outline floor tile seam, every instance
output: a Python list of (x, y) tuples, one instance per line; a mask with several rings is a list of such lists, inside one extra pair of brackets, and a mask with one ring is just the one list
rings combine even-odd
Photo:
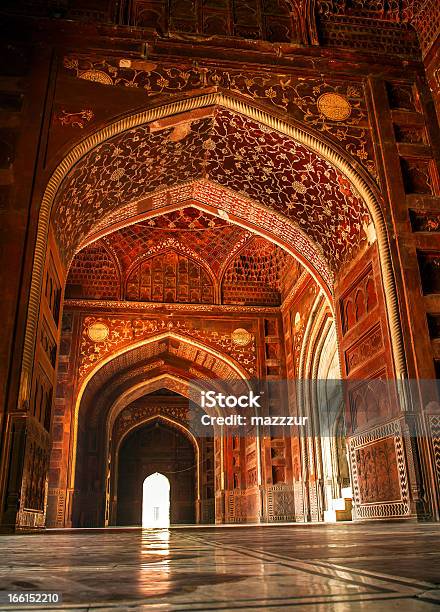
[[(338, 580), (358, 586), (365, 585), (365, 581), (359, 582), (359, 580), (352, 577), (352, 572), (346, 570), (342, 570), (348, 576), (334, 575), (335, 569), (322, 567), (317, 570), (313, 564), (305, 563), (301, 561), (286, 560), (282, 557), (278, 558), (274, 558), (268, 560), (263, 558), (265, 552), (252, 549), (252, 554), (249, 550), (238, 547), (233, 548), (213, 541), (211, 540), (212, 546), (218, 546), (222, 549), (227, 548), (236, 554), (241, 554), (265, 562), (275, 562), (285, 567), (324, 578)], [(379, 592), (387, 592), (391, 589), (383, 584), (385, 580), (381, 579), (379, 584), (370, 584), (369, 586)], [(411, 588), (411, 594), (414, 594), (414, 588)], [(404, 594), (407, 590), (408, 586), (406, 590), (400, 591)], [(374, 582), (379, 582), (376, 578)], [(333, 572), (331, 575), (329, 570)], [(335, 570), (339, 572), (340, 570)]]
[(360, 568), (351, 568), (348, 566), (328, 562), (318, 561), (306, 561), (293, 557), (282, 556), (275, 553), (263, 551), (265, 555), (271, 556), (275, 559), (279, 559), (282, 561), (290, 561), (294, 563), (302, 563), (318, 568), (325, 568), (334, 571), (341, 571), (357, 575), (375, 579), (388, 583), (412, 587), (418, 589), (430, 589), (438, 587), (435, 583), (432, 583), (413, 579), (402, 576), (396, 576), (391, 574), (380, 572), (376, 572), (369, 570), (364, 570)]
[[(355, 568), (326, 561), (305, 561), (296, 557), (292, 557), (283, 555), (269, 551), (258, 551), (265, 555), (279, 560), (297, 563), (303, 563), (308, 565), (333, 569), (335, 568), (352, 574), (357, 574), (374, 577), (383, 580), (405, 585), (409, 584), (409, 585), (422, 588), (429, 588), (427, 589), (437, 588), (437, 584), (425, 581), (416, 580), (402, 576), (397, 576), (390, 574), (386, 574), (369, 570), (364, 570), (360, 568)], [(240, 551), (243, 553), (248, 552), (244, 547), (236, 546), (237, 552)], [(213, 540), (209, 541), (221, 546), (220, 542)], [(258, 549), (251, 549), (255, 551)]]
[[(402, 587), (399, 592), (403, 594), (407, 594), (410, 588), (409, 594), (415, 595), (420, 589), (433, 588), (437, 585), (427, 583), (407, 584), (406, 580), (400, 582), (399, 578), (392, 580), (388, 580), (388, 575), (383, 576), (381, 575), (377, 576), (371, 573), (355, 570), (341, 566), (338, 568), (330, 564), (326, 564), (306, 562), (298, 559), (287, 558), (273, 553), (252, 549), (253, 555), (249, 550), (238, 546), (234, 548), (210, 539), (209, 544), (223, 548), (227, 548), (237, 554), (241, 554), (267, 562), (267, 559), (262, 558), (264, 555), (286, 567), (297, 570), (328, 578), (356, 584), (356, 585), (365, 584), (364, 580), (360, 582), (356, 576), (367, 577), (370, 581), (370, 587), (380, 591), (385, 591), (394, 590), (393, 588), (397, 584)], [(334, 575), (334, 572), (340, 572), (344, 572), (348, 576)], [(325, 573), (321, 570), (327, 570)]]

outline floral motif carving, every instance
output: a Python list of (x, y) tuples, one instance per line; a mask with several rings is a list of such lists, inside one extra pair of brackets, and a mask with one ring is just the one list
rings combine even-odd
[(278, 311), (277, 307), (257, 306), (214, 305), (192, 304), (168, 304), (120, 301), (106, 301), (96, 300), (92, 302), (88, 300), (66, 300), (65, 306), (88, 310), (104, 310), (115, 309), (138, 313), (139, 311), (150, 312), (161, 311), (186, 312), (235, 313), (265, 315), (272, 315)]
[(87, 109), (76, 112), (68, 112), (63, 109), (54, 116), (56, 122), (63, 126), (74, 127), (82, 129), (94, 118), (94, 114), (91, 109)]
[[(83, 319), (83, 330), (81, 338), (80, 351), (81, 363), (79, 369), (80, 378), (84, 378), (91, 369), (106, 356), (123, 347), (145, 338), (168, 332), (195, 339), (224, 353), (240, 364), (252, 375), (256, 370), (256, 356), (255, 339), (246, 346), (240, 346), (233, 343), (230, 332), (212, 331), (196, 327), (192, 322), (176, 319), (165, 321), (160, 319), (124, 318), (100, 318), (88, 316)], [(104, 341), (96, 343), (91, 340), (87, 332), (90, 325), (98, 322), (106, 324), (110, 331), (108, 336)]]
[(393, 437), (388, 437), (357, 449), (356, 454), (357, 463), (360, 501), (361, 503), (386, 502), (400, 501), (401, 500), (395, 443)]
[[(235, 92), (277, 108), (333, 138), (336, 143), (360, 161), (371, 175), (377, 180), (377, 171), (375, 166), (373, 146), (368, 124), (366, 106), (361, 84), (355, 82), (351, 84), (333, 79), (321, 78), (305, 78), (284, 74), (273, 75), (216, 68), (190, 65), (183, 67), (171, 64), (124, 60), (118, 61), (112, 58), (97, 58), (75, 55), (69, 55), (64, 57), (64, 67), (67, 72), (81, 78), (95, 71), (108, 78), (113, 85), (140, 88), (150, 97), (166, 93), (178, 93), (208, 87), (217, 86)], [(329, 97), (345, 100), (346, 112), (337, 116), (325, 114), (322, 110), (323, 96)]]
[(267, 508), (268, 520), (271, 522), (286, 521), (295, 521), (295, 493), (293, 485), (275, 485), (267, 488)]
[[(351, 438), (349, 442), (349, 450), (353, 481), (354, 516), (361, 519), (384, 518), (406, 515), (410, 514), (408, 484), (405, 453), (403, 443), (401, 427), (399, 421), (393, 421), (371, 430), (366, 434)], [(369, 493), (376, 495), (385, 490), (377, 488), (384, 486), (379, 484), (376, 487), (377, 479), (374, 466), (369, 471), (369, 482), (367, 487), (360, 480), (358, 460), (366, 459), (363, 465), (364, 470), (370, 465), (371, 455), (367, 458), (363, 451), (358, 455), (358, 449), (367, 448), (371, 444), (385, 439), (389, 441), (379, 445), (378, 453), (381, 447), (396, 479), (395, 483), (389, 483), (389, 489), (386, 495), (394, 499), (365, 503), (361, 502), (361, 491), (368, 500)], [(394, 460), (391, 454), (393, 451), (391, 445), (394, 445), (394, 453), (398, 470), (394, 471)], [(387, 475), (383, 482), (387, 483)]]
[(45, 511), (46, 478), (49, 459), (50, 445), (49, 433), (43, 429), (39, 423), (28, 421), (26, 435), (26, 446), (24, 460), (24, 472), (21, 497), (22, 495), (21, 506), (26, 510), (30, 510)]

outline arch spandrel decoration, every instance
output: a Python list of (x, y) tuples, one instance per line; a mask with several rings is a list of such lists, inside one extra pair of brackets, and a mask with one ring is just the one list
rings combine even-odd
[[(246, 346), (237, 345), (232, 340), (231, 335), (226, 333), (219, 335), (190, 322), (184, 318), (178, 318), (165, 322), (159, 318), (127, 317), (112, 317), (88, 316), (83, 319), (80, 349), (81, 359), (78, 372), (80, 383), (89, 377), (91, 372), (101, 365), (106, 363), (118, 352), (128, 351), (135, 346), (145, 344), (170, 337), (179, 338), (184, 343), (202, 347), (214, 354), (228, 354), (230, 362), (236, 364), (237, 371), (241, 369), (248, 377), (256, 374), (256, 353), (255, 338)], [(108, 333), (105, 338), (98, 342), (91, 338), (88, 330), (97, 324), (102, 324), (108, 327)]]
[[(62, 196), (61, 185), (67, 185), (69, 173), (80, 160), (84, 160), (89, 152), (95, 152), (98, 145), (113, 136), (135, 127), (166, 117), (196, 109), (218, 105), (257, 122), (267, 129), (277, 132), (301, 144), (326, 160), (337, 174), (341, 176), (361, 198), (373, 222), (377, 238), (391, 334), (394, 360), (397, 376), (406, 376), (406, 368), (396, 291), (386, 227), (380, 205), (372, 188), (356, 170), (356, 164), (326, 143), (322, 142), (297, 124), (282, 120), (231, 96), (220, 93), (209, 93), (167, 105), (164, 105), (124, 119), (101, 130), (83, 141), (68, 154), (54, 172), (46, 189), (41, 205), (29, 302), (28, 316), (24, 346), (20, 404), (24, 404), (28, 401), (34, 350), (34, 342), (38, 318), (42, 277), (50, 219), (54, 201)], [(69, 211), (65, 211), (66, 219), (70, 217)], [(108, 212), (116, 207), (112, 206)]]
[[(190, 340), (175, 336), (171, 338), (174, 347), (170, 345), (170, 336), (134, 348), (128, 347), (124, 350), (114, 352), (106, 364), (98, 364), (93, 375), (85, 386), (79, 409), (87, 408), (87, 423), (96, 425), (100, 416), (108, 411), (116, 410), (121, 403), (131, 401), (147, 388), (151, 394), (161, 382), (174, 386), (170, 389), (188, 398), (190, 391), (205, 390), (208, 373), (212, 379), (209, 388), (216, 386), (216, 380), (223, 380), (222, 387), (228, 382), (249, 376), (247, 372), (234, 369), (229, 356), (212, 353), (202, 346), (194, 347)], [(197, 358), (197, 366), (191, 361), (191, 357)], [(190, 396), (194, 402), (198, 403), (197, 397)]]

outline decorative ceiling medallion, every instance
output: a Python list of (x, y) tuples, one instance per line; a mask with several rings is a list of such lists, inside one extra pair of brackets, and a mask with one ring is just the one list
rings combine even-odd
[(348, 118), (351, 113), (352, 107), (348, 100), (342, 95), (335, 93), (324, 93), (319, 98), (317, 104), (319, 112), (329, 119), (336, 121), (342, 121)]
[(102, 342), (106, 340), (109, 334), (109, 329), (107, 325), (103, 323), (97, 322), (90, 325), (87, 330), (88, 335), (91, 340), (95, 342)]
[(245, 346), (249, 345), (252, 340), (252, 334), (246, 330), (242, 328), (238, 328), (231, 333), (231, 339), (234, 344), (238, 346)]
[(104, 72), (99, 70), (88, 70), (79, 75), (81, 79), (87, 80), (99, 83), (109, 85), (113, 84), (112, 78)]

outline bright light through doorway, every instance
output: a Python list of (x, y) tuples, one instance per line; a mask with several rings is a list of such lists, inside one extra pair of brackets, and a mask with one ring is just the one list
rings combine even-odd
[(162, 474), (156, 472), (145, 479), (143, 485), (142, 528), (167, 528), (170, 524), (170, 483), (167, 477)]

